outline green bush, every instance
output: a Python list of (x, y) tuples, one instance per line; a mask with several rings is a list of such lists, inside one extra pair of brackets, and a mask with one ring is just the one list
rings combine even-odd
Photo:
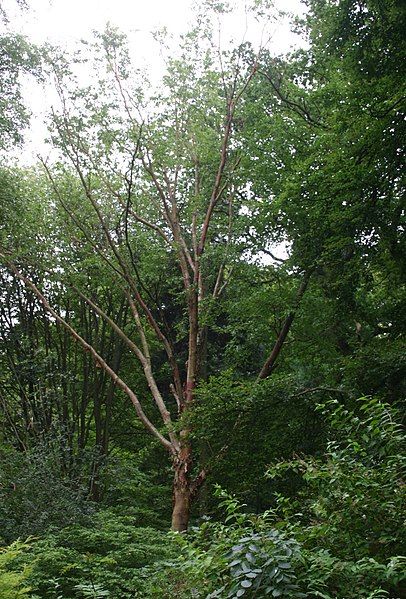
[(16, 567), (29, 566), (28, 582), (36, 599), (75, 599), (89, 597), (109, 597), (113, 599), (132, 599), (136, 596), (144, 597), (145, 576), (141, 573), (144, 567), (175, 556), (176, 549), (167, 534), (148, 527), (138, 527), (133, 519), (127, 516), (120, 517), (110, 511), (102, 511), (93, 516), (88, 526), (77, 525), (66, 527), (57, 533), (50, 533), (44, 538), (31, 543), (31, 550), (22, 554), (16, 562)]
[(310, 599), (371, 599), (404, 597), (406, 573), (404, 513), (405, 501), (403, 477), (405, 462), (404, 451), (405, 437), (395, 409), (375, 399), (361, 398), (352, 410), (334, 401), (319, 407), (330, 428), (331, 440), (323, 457), (299, 457), (273, 465), (266, 476), (271, 479), (295, 475), (303, 478), (300, 493), (290, 498), (276, 494), (274, 507), (261, 515), (245, 514), (243, 504), (219, 491), (226, 514), (224, 523), (207, 521), (186, 535), (178, 535), (174, 537), (180, 547), (180, 557), (170, 563), (144, 569), (143, 573), (150, 572), (151, 583), (146, 583), (147, 597), (211, 598), (290, 597), (301, 596)]
[(361, 398), (351, 410), (336, 402), (330, 402), (319, 407), (330, 424), (331, 438), (324, 458), (300, 457), (273, 465), (267, 473), (270, 478), (281, 477), (293, 470), (303, 477), (304, 485), (296, 498), (279, 498), (279, 525), (296, 538), (301, 545), (305, 563), (301, 575), (310, 597), (357, 599), (361, 597), (397, 597), (403, 594), (402, 580), (406, 580), (405, 559), (406, 540), (405, 531), (405, 489), (403, 479), (405, 468), (405, 434), (399, 422), (399, 416), (394, 408), (376, 399)]
[(146, 585), (147, 597), (168, 598), (176, 595), (183, 598), (191, 597), (200, 598), (226, 598), (232, 599), (242, 597), (246, 599), (268, 595), (272, 597), (303, 597), (298, 587), (295, 569), (300, 559), (299, 545), (284, 534), (270, 527), (267, 514), (260, 516), (244, 513), (244, 505), (217, 488), (217, 495), (222, 497), (221, 506), (226, 512), (225, 523), (205, 521), (186, 535), (173, 535), (174, 541), (179, 545), (180, 555), (178, 559), (167, 564), (160, 564), (156, 567), (145, 569), (144, 573), (149, 572), (152, 583)]
[(100, 472), (100, 481), (103, 488), (102, 506), (114, 511), (119, 515), (123, 513), (134, 518), (139, 526), (151, 526), (157, 529), (168, 530), (170, 526), (170, 516), (171, 492), (170, 485), (156, 482), (157, 477), (152, 474), (143, 472), (141, 467), (142, 455), (122, 450), (116, 450), (113, 456), (109, 456)]
[[(48, 443), (41, 443), (26, 452), (19, 452), (13, 449), (0, 448), (0, 460), (2, 467), (0, 473), (0, 538), (9, 543), (19, 537), (25, 538), (31, 535), (41, 535), (52, 529), (58, 530), (63, 527), (77, 522), (85, 523), (94, 509), (92, 503), (86, 500), (88, 489), (86, 477), (82, 479), (81, 472), (67, 472), (63, 463), (63, 455), (56, 439)], [(69, 460), (68, 454), (65, 461)]]
[(15, 565), (16, 558), (24, 551), (28, 549), (28, 545), (17, 541), (8, 546), (0, 549), (0, 595), (1, 599), (11, 599), (28, 598), (31, 589), (25, 584), (29, 573), (29, 566), (20, 567)]

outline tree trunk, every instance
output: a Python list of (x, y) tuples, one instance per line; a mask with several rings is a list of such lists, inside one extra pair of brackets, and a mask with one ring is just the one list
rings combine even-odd
[(187, 488), (181, 487), (174, 483), (173, 494), (173, 501), (172, 524), (172, 530), (176, 532), (182, 532), (187, 530), (190, 516), (190, 490)]
[(186, 441), (182, 447), (179, 455), (175, 458), (173, 466), (174, 470), (173, 493), (172, 531), (181, 532), (187, 530), (189, 522), (191, 502), (191, 484), (189, 471), (191, 464), (191, 451), (190, 444)]

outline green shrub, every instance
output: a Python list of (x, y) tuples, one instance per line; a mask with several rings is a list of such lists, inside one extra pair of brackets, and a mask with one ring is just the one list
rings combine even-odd
[(64, 599), (91, 597), (109, 597), (113, 599), (133, 599), (136, 592), (143, 592), (144, 583), (140, 573), (142, 568), (155, 562), (173, 557), (175, 548), (168, 538), (167, 534), (148, 527), (138, 527), (131, 517), (124, 516), (120, 517), (112, 511), (103, 511), (94, 515), (89, 526), (69, 526), (36, 542), (27, 558), (32, 566), (29, 581), (36, 595), (42, 599), (54, 599), (59, 596)]
[(100, 479), (103, 489), (103, 496), (102, 505), (115, 512), (119, 515), (124, 513), (134, 518), (140, 526), (151, 526), (158, 529), (168, 530), (170, 526), (170, 518), (171, 490), (169, 484), (158, 484), (153, 474), (143, 472), (140, 464), (143, 456), (122, 450), (116, 451), (113, 456), (109, 456), (101, 470)]
[(402, 580), (406, 580), (405, 559), (400, 556), (405, 554), (405, 489), (403, 479), (405, 468), (405, 436), (395, 409), (375, 399), (361, 398), (352, 410), (336, 402), (330, 402), (319, 407), (330, 424), (331, 439), (324, 458), (296, 457), (292, 460), (275, 464), (268, 470), (268, 478), (280, 477), (293, 470), (303, 477), (304, 484), (298, 498), (279, 498), (279, 526), (283, 527), (300, 542), (305, 563), (301, 575), (310, 597), (354, 599), (377, 596), (402, 596)]
[(268, 514), (261, 516), (246, 514), (243, 506), (237, 500), (218, 489), (216, 494), (222, 497), (221, 506), (226, 512), (225, 523), (206, 521), (186, 535), (173, 535), (174, 540), (179, 546), (181, 555), (178, 559), (167, 564), (158, 564), (158, 567), (145, 569), (144, 574), (149, 573), (152, 583), (145, 585), (150, 597), (168, 598), (173, 596), (203, 598), (243, 598), (260, 597), (268, 595), (272, 597), (303, 597), (297, 584), (295, 568), (300, 558), (299, 544), (268, 525)]
[(399, 598), (404, 596), (404, 587), (402, 590), (402, 582), (405, 578), (406, 566), (406, 558), (400, 556), (394, 557), (384, 564), (374, 559), (366, 557), (359, 559), (340, 560), (332, 555), (329, 551), (323, 549), (310, 551), (303, 550), (304, 566), (303, 572), (299, 572), (303, 586), (307, 591), (306, 596), (310, 599), (318, 597), (325, 599), (364, 599)]
[(277, 530), (271, 530), (258, 533), (250, 532), (239, 539), (237, 544), (233, 546), (227, 556), (227, 565), (228, 569), (227, 576), (230, 580), (224, 586), (210, 594), (210, 598), (226, 596), (231, 599), (242, 597), (257, 597), (263, 595), (270, 595), (274, 597), (296, 597), (303, 596), (299, 591), (296, 575), (294, 569), (294, 562), (298, 559), (299, 553), (298, 545), (291, 539), (286, 539)]
[(32, 535), (36, 536), (41, 535), (52, 529), (58, 530), (63, 527), (77, 522), (84, 523), (94, 510), (92, 503), (86, 500), (88, 489), (87, 481), (81, 479), (81, 472), (69, 473), (64, 470), (60, 448), (56, 439), (48, 443), (42, 443), (25, 452), (0, 448), (0, 460), (2, 467), (0, 473), (0, 538), (9, 543), (19, 537), (25, 538)]
[(29, 573), (29, 566), (19, 567), (15, 563), (17, 557), (24, 551), (28, 549), (28, 545), (17, 541), (4, 548), (0, 548), (0, 595), (1, 599), (16, 599), (25, 597), (28, 598), (31, 589), (26, 585), (27, 578)]
[(405, 597), (406, 572), (404, 515), (406, 511), (403, 478), (405, 462), (404, 451), (405, 437), (395, 409), (375, 399), (361, 398), (351, 410), (336, 402), (330, 402), (319, 408), (330, 427), (331, 440), (323, 457), (299, 457), (273, 465), (268, 472), (268, 479), (294, 475), (303, 478), (300, 494), (292, 497), (275, 496), (276, 506), (261, 515), (245, 514), (244, 507), (235, 499), (218, 490), (226, 513), (224, 523), (207, 521), (186, 535), (177, 535), (173, 538), (179, 544), (180, 557), (172, 562), (143, 569), (142, 575), (150, 577), (146, 584), (147, 594), (141, 596), (161, 598), (204, 598), (297, 597), (332, 599), (372, 599)]

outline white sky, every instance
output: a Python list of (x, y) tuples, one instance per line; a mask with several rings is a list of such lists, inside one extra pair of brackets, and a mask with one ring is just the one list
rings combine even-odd
[[(35, 43), (40, 44), (47, 42), (68, 48), (72, 48), (78, 40), (91, 38), (93, 30), (103, 30), (108, 22), (117, 27), (128, 35), (132, 52), (138, 63), (146, 64), (152, 74), (158, 78), (162, 70), (159, 53), (150, 33), (165, 26), (174, 37), (186, 31), (193, 23), (192, 0), (28, 0), (29, 11), (21, 11), (16, 8), (16, 0), (0, 0), (9, 17), (9, 24), (0, 28), (25, 35)], [(27, 164), (36, 161), (35, 155), (44, 148), (43, 141), (46, 135), (45, 117), (52, 104), (52, 92), (48, 89), (41, 89), (39, 85), (31, 80), (25, 83), (26, 102), (33, 114), (30, 128), (26, 132), (26, 143), (23, 151), (15, 155), (20, 162)], [(299, 38), (290, 32), (288, 18), (270, 26), (271, 40), (270, 49), (277, 54), (284, 53), (300, 42)], [(241, 40), (245, 29), (244, 13), (240, 13), (227, 21), (225, 37), (234, 37), (237, 42)], [(304, 14), (300, 0), (275, 0), (275, 4), (278, 9), (299, 14)], [(251, 31), (251, 39), (260, 36), (259, 29)], [(236, 5), (244, 6), (243, 0), (235, 0)]]
[[(192, 8), (193, 0), (28, 0), (30, 8), (28, 12), (16, 11), (16, 0), (1, 0), (2, 4), (10, 16), (9, 28), (27, 35), (36, 43), (48, 41), (62, 44), (82, 37), (87, 38), (94, 29), (102, 30), (108, 21), (130, 34), (136, 30), (147, 32), (165, 26), (172, 32), (177, 33), (185, 31), (193, 18)], [(294, 36), (289, 33), (289, 29), (286, 25), (275, 30), (275, 46), (279, 46), (283, 52), (294, 40)], [(298, 13), (304, 12), (300, 0), (275, 0), (274, 4), (278, 9)], [(235, 4), (243, 5), (243, 0), (235, 0)]]

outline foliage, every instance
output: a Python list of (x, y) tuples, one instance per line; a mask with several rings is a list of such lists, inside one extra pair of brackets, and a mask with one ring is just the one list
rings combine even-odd
[[(78, 469), (75, 476), (69, 476), (66, 470), (68, 462), (60, 463), (58, 440), (53, 440), (51, 446), (43, 444), (26, 453), (18, 452), (14, 450), (1, 450), (2, 470), (0, 476), (0, 504), (1, 524), (0, 535), (6, 543), (19, 537), (42, 534), (50, 529), (57, 529), (75, 522), (84, 522), (93, 510), (91, 503), (85, 501), (88, 490), (86, 484), (86, 476)], [(69, 459), (69, 453), (65, 453), (65, 459)]]
[(302, 596), (296, 583), (295, 567), (300, 557), (299, 546), (293, 539), (289, 539), (282, 533), (270, 527), (267, 514), (260, 516), (244, 513), (244, 506), (235, 499), (218, 488), (216, 494), (222, 498), (220, 505), (226, 514), (224, 523), (211, 521), (207, 519), (198, 527), (194, 528), (187, 536), (175, 535), (173, 540), (180, 548), (182, 553), (178, 560), (158, 565), (158, 569), (148, 568), (146, 572), (152, 572), (154, 581), (147, 586), (148, 596), (157, 597), (169, 597), (176, 591), (182, 597), (251, 597), (268, 595), (272, 597), (298, 597)]
[(22, 142), (21, 130), (28, 125), (29, 113), (23, 102), (21, 86), (21, 75), (30, 73), (38, 78), (40, 74), (40, 65), (41, 59), (39, 51), (21, 35), (5, 34), (0, 34), (0, 132), (1, 136), (0, 143), (0, 150), (8, 149), (14, 144)]
[(16, 567), (14, 563), (17, 557), (23, 552), (29, 549), (29, 545), (20, 541), (16, 541), (7, 547), (0, 547), (0, 596), (4, 599), (15, 599), (28, 597), (31, 589), (26, 584), (27, 578), (30, 572), (30, 568), (26, 566), (22, 568)]
[(367, 599), (396, 597), (404, 594), (404, 587), (406, 560), (401, 556), (395, 556), (386, 562), (378, 561), (370, 557), (363, 557), (359, 559), (355, 557), (351, 560), (341, 560), (333, 556), (325, 550), (309, 552), (304, 551), (303, 555), (306, 565), (306, 570), (301, 577), (303, 585), (307, 590), (307, 597), (330, 599), (356, 599), (363, 596)]
[(277, 530), (271, 530), (266, 532), (249, 534), (239, 539), (237, 544), (232, 547), (228, 557), (232, 561), (228, 563), (231, 581), (231, 588), (224, 587), (209, 596), (218, 597), (228, 591), (228, 597), (254, 597), (260, 595), (269, 595), (273, 597), (298, 597), (303, 596), (299, 591), (292, 563), (298, 556), (298, 548), (293, 540), (285, 540)]
[[(207, 485), (211, 496), (214, 484), (219, 481), (252, 511), (260, 512), (272, 505), (274, 491), (285, 492), (297, 488), (297, 476), (271, 482), (264, 477), (265, 466), (273, 460), (287, 458), (294, 452), (312, 453), (321, 449), (325, 440), (325, 429), (323, 420), (314, 408), (314, 398), (306, 394), (295, 396), (301, 388), (298, 381), (299, 373), (292, 376), (277, 373), (260, 384), (240, 378), (235, 372), (228, 370), (217, 376), (212, 376), (197, 388), (197, 404), (191, 417), (193, 437), (198, 440), (211, 473)], [(217, 514), (216, 502), (206, 499), (205, 513)], [(250, 448), (255, 444), (255, 459)]]
[[(399, 420), (406, 379), (404, 331), (406, 323), (403, 148), (405, 137), (405, 8), (400, 0), (307, 0), (307, 12), (295, 25), (309, 44), (288, 56), (275, 57), (264, 46), (258, 53), (248, 41), (225, 50), (217, 46), (217, 22), (232, 10), (225, 2), (200, 2), (196, 27), (181, 38), (178, 52), (167, 59), (165, 76), (153, 87), (142, 70), (131, 64), (128, 40), (112, 26), (88, 40), (72, 55), (55, 49), (39, 52), (17, 34), (0, 35), (0, 152), (19, 142), (29, 114), (22, 101), (21, 74), (38, 74), (42, 59), (47, 60), (60, 102), (49, 123), (53, 152), (37, 167), (0, 169), (0, 538), (6, 543), (35, 534), (28, 545), (16, 541), (0, 554), (0, 595), (44, 599), (167, 597), (192, 598), (297, 597), (339, 599), (405, 596), (404, 469), (405, 436)], [(181, 498), (185, 517), (201, 523), (186, 534), (167, 534), (172, 501), (168, 478), (174, 474), (173, 498)], [(255, 16), (261, 23), (273, 18), (268, 0), (255, 0)], [(258, 375), (271, 355), (274, 359), (265, 381)]]
[[(155, 562), (173, 557), (176, 549), (170, 541), (167, 534), (147, 527), (140, 527), (131, 516), (119, 516), (111, 511), (102, 511), (93, 516), (91, 521), (85, 526), (78, 525), (67, 527), (59, 532), (49, 533), (46, 537), (31, 543), (31, 550), (20, 555), (19, 564), (29, 564), (28, 581), (34, 597), (54, 599), (59, 596), (65, 599), (84, 597), (122, 599), (133, 598), (135, 593), (142, 592), (144, 585), (141, 574), (142, 568)], [(19, 566), (16, 562), (15, 569)]]
[[(148, 526), (160, 530), (167, 530), (169, 526), (168, 510), (167, 506), (170, 501), (168, 486), (161, 482), (158, 472), (152, 472), (152, 468), (146, 473), (142, 467), (142, 455), (136, 456), (134, 452), (122, 451), (117, 451), (106, 459), (100, 473), (100, 484), (103, 490), (103, 496), (101, 504), (119, 516), (124, 513), (132, 518), (133, 522), (140, 526)], [(152, 451), (147, 451), (147, 456), (150, 466), (153, 459)], [(163, 474), (166, 476), (166, 469)]]
[(330, 421), (331, 438), (324, 458), (306, 457), (278, 463), (269, 468), (268, 477), (275, 478), (291, 470), (301, 474), (305, 483), (296, 498), (280, 499), (281, 526), (287, 528), (303, 546), (303, 556), (308, 562), (308, 570), (305, 576), (311, 590), (329, 598), (335, 588), (339, 588), (339, 597), (358, 597), (381, 588), (388, 592), (400, 592), (399, 585), (404, 575), (404, 559), (396, 556), (404, 554), (406, 543), (404, 521), (405, 499), (403, 477), (405, 462), (404, 456), (405, 436), (395, 409), (375, 399), (361, 398), (354, 409), (349, 409), (337, 402), (330, 402), (319, 407)]
[(403, 596), (405, 577), (404, 496), (402, 477), (404, 470), (404, 434), (395, 409), (375, 399), (361, 398), (352, 410), (333, 400), (319, 406), (330, 425), (330, 440), (324, 457), (297, 457), (288, 461), (279, 461), (268, 469), (268, 478), (283, 478), (293, 471), (303, 477), (304, 485), (291, 498), (276, 494), (274, 507), (260, 515), (248, 514), (245, 506), (219, 489), (216, 494), (222, 498), (221, 506), (226, 512), (224, 523), (207, 520), (186, 536), (174, 536), (183, 551), (178, 560), (152, 568), (155, 582), (148, 587), (148, 596), (169, 597), (175, 592), (181, 597), (298, 596), (348, 599)]

